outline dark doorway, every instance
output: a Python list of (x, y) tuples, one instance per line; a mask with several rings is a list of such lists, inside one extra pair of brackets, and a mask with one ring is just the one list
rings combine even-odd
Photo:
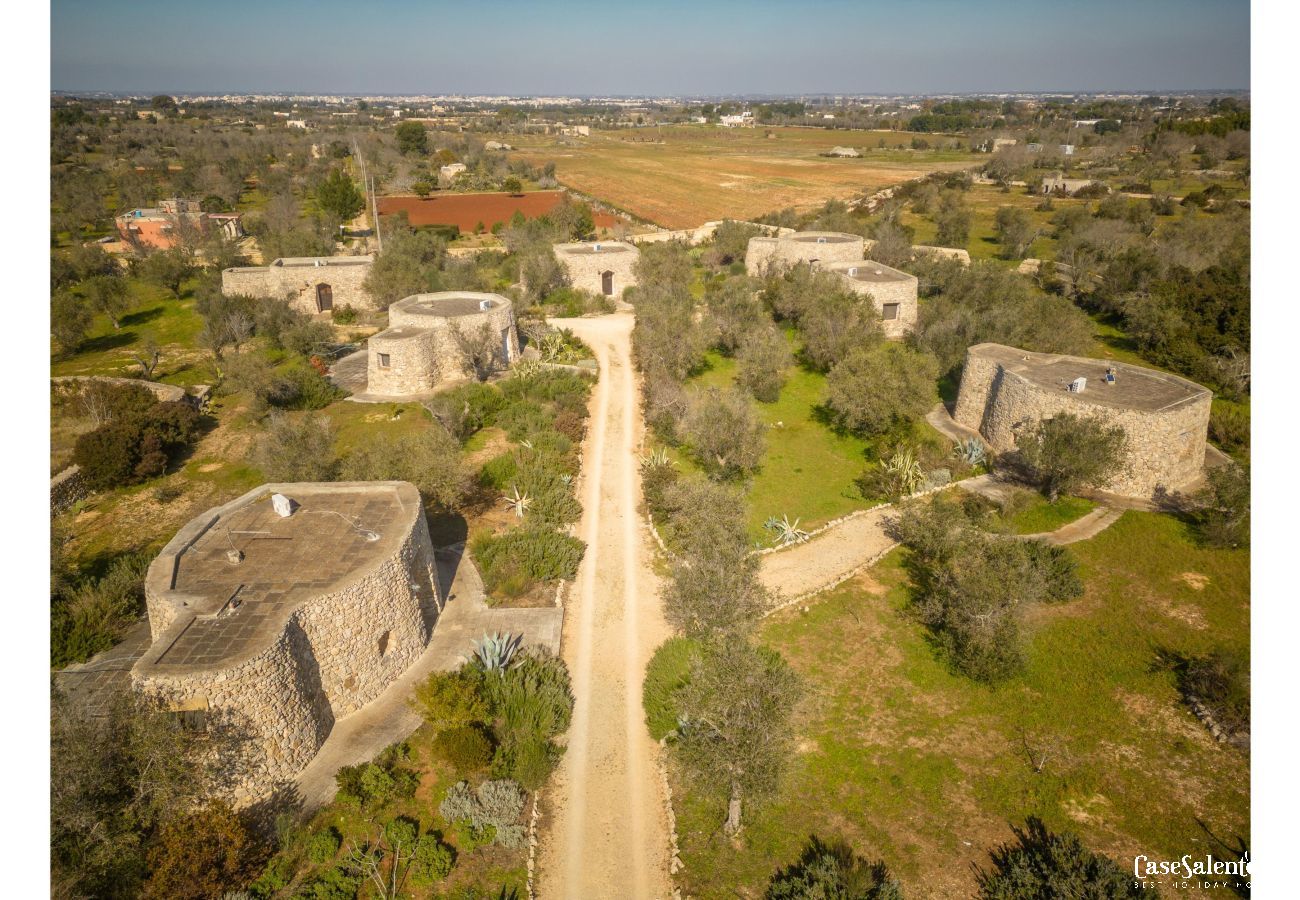
[(316, 302), (318, 312), (324, 312), (332, 310), (332, 288), (329, 284), (321, 283), (316, 286)]
[(607, 296), (613, 296), (613, 271), (606, 271), (601, 274), (602, 288), (602, 293)]

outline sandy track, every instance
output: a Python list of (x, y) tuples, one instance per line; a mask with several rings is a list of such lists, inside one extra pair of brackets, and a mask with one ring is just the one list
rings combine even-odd
[(630, 356), (631, 314), (623, 313), (600, 318), (560, 320), (594, 349), (602, 374), (593, 395), (589, 435), (585, 444), (581, 494), (584, 510), (580, 535), (588, 546), (569, 605), (561, 652), (571, 672), (576, 703), (566, 753), (545, 801), (547, 812), (539, 853), (538, 895), (543, 898), (664, 898), (670, 895), (667, 821), (656, 766), (657, 746), (646, 731), (640, 699), (645, 666), (654, 650), (669, 634), (661, 613), (657, 580), (649, 567), (649, 552), (636, 509), (640, 498), (639, 453), (642, 430), (637, 383)]

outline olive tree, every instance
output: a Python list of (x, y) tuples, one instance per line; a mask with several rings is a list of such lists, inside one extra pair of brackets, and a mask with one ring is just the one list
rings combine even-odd
[(827, 379), (828, 405), (838, 423), (847, 429), (868, 435), (885, 433), (926, 413), (935, 402), (938, 367), (933, 357), (898, 344), (882, 342), (853, 350), (832, 368)]
[(695, 457), (711, 478), (721, 481), (754, 471), (759, 467), (765, 447), (765, 426), (757, 416), (747, 395), (736, 389), (709, 388), (692, 396), (683, 427), (686, 439)]
[(774, 326), (770, 325), (750, 332), (742, 339), (736, 356), (738, 364), (737, 383), (761, 402), (771, 403), (776, 401), (786, 380), (786, 373), (793, 361), (793, 355), (784, 334)]
[(732, 837), (741, 829), (743, 805), (774, 794), (791, 753), (792, 735), (790, 721), (801, 692), (799, 681), (784, 659), (774, 651), (738, 639), (707, 644), (692, 661), (689, 681), (682, 687), (681, 706), (685, 723), (677, 746), (688, 775), (704, 789), (727, 797), (724, 832)]
[(1101, 417), (1092, 416), (1080, 417), (1070, 413), (1062, 413), (1052, 418), (1041, 420), (1017, 439), (1017, 448), (1021, 458), (1046, 496), (1053, 502), (1063, 493), (1068, 494), (1087, 488), (1099, 488), (1126, 469), (1124, 455), (1129, 441), (1123, 427), (1108, 425)]

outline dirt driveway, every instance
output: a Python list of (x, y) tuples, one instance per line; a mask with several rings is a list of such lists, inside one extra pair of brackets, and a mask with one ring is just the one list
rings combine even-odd
[(555, 324), (570, 328), (594, 349), (602, 374), (593, 395), (580, 494), (584, 508), (580, 536), (588, 545), (567, 609), (561, 654), (570, 668), (576, 703), (563, 762), (544, 798), (545, 817), (539, 853), (538, 895), (543, 898), (665, 898), (670, 896), (668, 827), (656, 764), (657, 747), (644, 724), (641, 695), (645, 667), (655, 647), (670, 635), (662, 616), (657, 580), (649, 567), (650, 554), (637, 509), (640, 493), (639, 455), (643, 428), (637, 382), (629, 353), (633, 315), (625, 312), (598, 318), (557, 320)]

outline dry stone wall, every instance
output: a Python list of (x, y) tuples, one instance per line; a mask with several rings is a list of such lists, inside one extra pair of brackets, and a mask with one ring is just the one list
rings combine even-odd
[[(1196, 481), (1203, 471), (1212, 394), (1205, 388), (1175, 376), (1125, 364), (1068, 357), (1054, 357), (1116, 367), (1120, 379), (1151, 378), (1176, 381), (1187, 387), (1184, 398), (1160, 408), (1125, 407), (1090, 401), (1089, 392), (1110, 389), (1092, 381), (1084, 393), (1071, 393), (1038, 382), (990, 356), (990, 352), (1007, 352), (1009, 348), (985, 344), (969, 348), (954, 416), (958, 423), (978, 430), (996, 451), (1014, 450), (1019, 436), (1039, 422), (1067, 412), (1083, 417), (1097, 417), (1126, 431), (1127, 445), (1124, 470), (1102, 487), (1107, 492), (1147, 499), (1159, 488), (1178, 490)], [(1032, 360), (1054, 358), (1050, 355), (1014, 351)]]
[(333, 308), (348, 306), (361, 310), (378, 308), (363, 285), (374, 261), (374, 256), (350, 257), (334, 257), (278, 259), (268, 266), (231, 268), (222, 271), (222, 292), (228, 296), (241, 295), (285, 299), (294, 310), (311, 315), (318, 314), (318, 286), (327, 286)]

